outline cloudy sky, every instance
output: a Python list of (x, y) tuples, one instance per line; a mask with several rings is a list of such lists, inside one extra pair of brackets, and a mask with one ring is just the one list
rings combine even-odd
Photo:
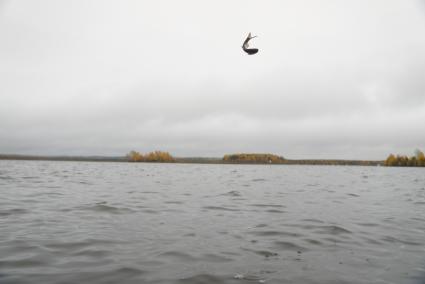
[[(83, 1), (14, 1), (0, 0), (0, 153), (92, 155), (123, 155), (132, 149), (140, 151), (166, 150), (177, 156), (218, 156), (234, 152), (271, 152), (290, 158), (321, 158), (384, 159), (390, 152), (412, 154), (417, 147), (425, 150), (425, 0), (268, 0), (264, 1), (238, 0), (201, 1), (197, 0)], [(245, 55), (240, 46), (249, 31), (259, 36), (251, 41), (261, 51), (255, 56)]]

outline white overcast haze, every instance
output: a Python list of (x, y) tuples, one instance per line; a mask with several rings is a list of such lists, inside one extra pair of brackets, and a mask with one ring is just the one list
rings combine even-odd
[[(164, 150), (176, 156), (216, 156), (236, 152), (266, 152), (294, 158), (385, 159), (389, 153), (412, 154), (417, 147), (425, 151), (425, 2), (417, 0), (302, 0), (282, 1), (221, 0), (81, 1), (0, 1), (0, 153), (52, 155), (124, 155), (131, 150), (141, 151)], [(252, 47), (259, 48), (259, 54), (248, 56), (240, 48), (248, 32), (259, 36), (250, 42)]]

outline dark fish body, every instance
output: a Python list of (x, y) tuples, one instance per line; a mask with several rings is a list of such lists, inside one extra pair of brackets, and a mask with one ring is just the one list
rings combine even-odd
[(251, 49), (244, 49), (245, 52), (250, 55), (256, 54), (259, 50), (257, 48), (253, 48)]

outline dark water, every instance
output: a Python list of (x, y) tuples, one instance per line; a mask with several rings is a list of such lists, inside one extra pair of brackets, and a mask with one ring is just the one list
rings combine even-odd
[(425, 171), (421, 169), (366, 167), (305, 166), (272, 166), (94, 163), (27, 161), (0, 161), (0, 283), (351, 283), (425, 283)]

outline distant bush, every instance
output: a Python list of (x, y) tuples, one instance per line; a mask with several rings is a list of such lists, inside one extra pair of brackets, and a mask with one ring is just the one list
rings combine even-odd
[(257, 154), (255, 153), (251, 154), (245, 153), (242, 153), (238, 154), (234, 154), (226, 155), (222, 158), (223, 162), (232, 163), (251, 163), (255, 164), (256, 163), (263, 164), (267, 163), (268, 164), (280, 164), (285, 162), (285, 159), (283, 157), (272, 154)]
[(402, 167), (425, 167), (425, 156), (423, 152), (419, 150), (415, 150), (415, 156), (410, 157), (406, 156), (398, 155), (396, 156), (392, 154), (389, 155), (384, 164), (385, 166)]
[(131, 152), (127, 154), (127, 160), (130, 162), (175, 162), (175, 159), (168, 152), (156, 151), (145, 154), (142, 154), (136, 151), (131, 151)]

